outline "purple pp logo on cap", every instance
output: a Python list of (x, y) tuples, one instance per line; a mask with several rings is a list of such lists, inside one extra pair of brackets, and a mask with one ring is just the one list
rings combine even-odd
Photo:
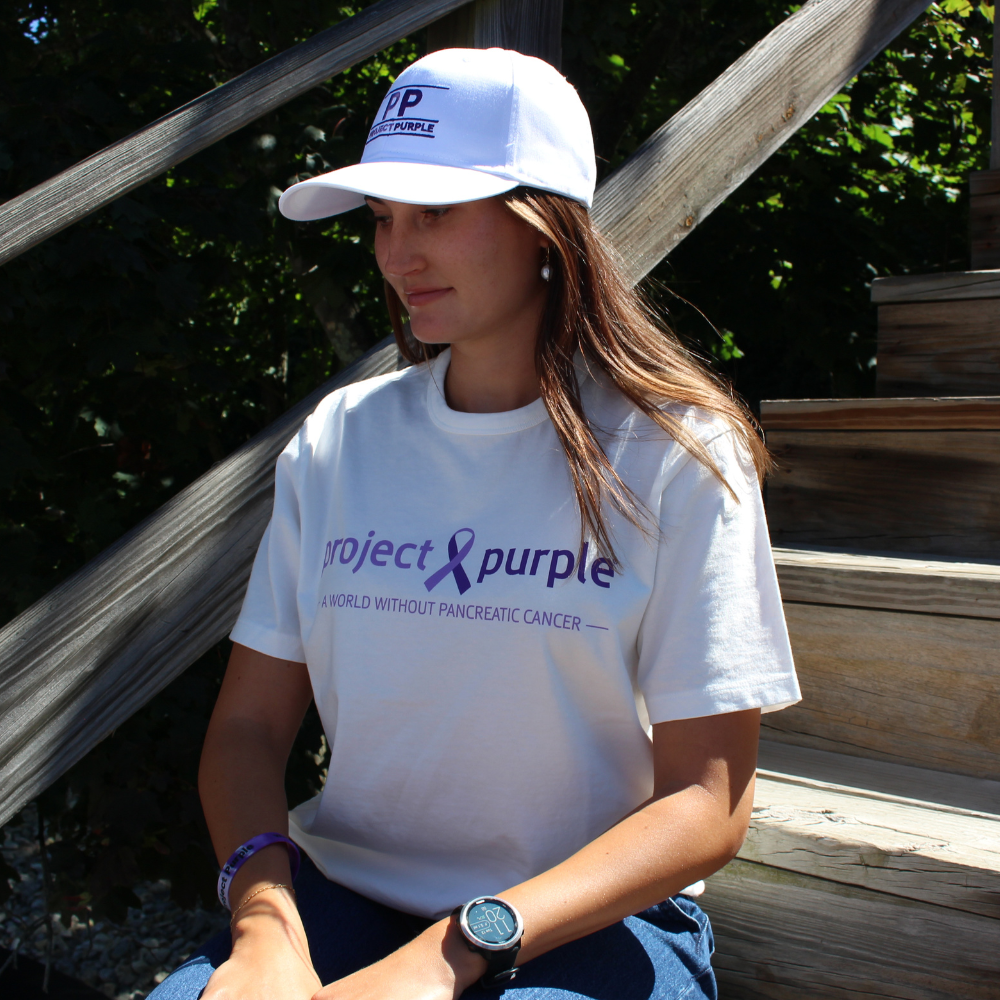
[(285, 190), (278, 205), (285, 216), (299, 220), (325, 218), (364, 204), (364, 195), (412, 204), (447, 205), (491, 197), (523, 185), (563, 195), (591, 207), (596, 180), (596, 165), (589, 117), (575, 89), (557, 70), (542, 60), (510, 50), (448, 49), (434, 52), (409, 66), (390, 88), (374, 117), (361, 163), (305, 180)]

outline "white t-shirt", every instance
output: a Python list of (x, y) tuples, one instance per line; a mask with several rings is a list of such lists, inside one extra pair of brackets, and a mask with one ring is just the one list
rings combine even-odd
[(233, 640), (274, 657), (306, 662), (332, 755), (324, 792), (291, 812), (291, 835), (329, 878), (400, 910), (436, 918), (478, 894), (494, 894), (554, 866), (599, 835), (652, 794), (650, 724), (759, 707), (774, 710), (799, 699), (759, 490), (752, 467), (724, 425), (695, 411), (678, 411), (706, 445), (742, 502), (736, 504), (709, 470), (628, 404), (622, 395), (587, 379), (583, 402), (615, 467), (655, 519), (647, 535), (610, 514), (620, 570), (588, 546), (580, 561), (580, 521), (565, 457), (541, 399), (514, 411), (483, 414), (450, 410), (441, 391), (450, 353), (431, 363), (345, 387), (324, 399), (277, 461), (274, 514), (261, 543)]

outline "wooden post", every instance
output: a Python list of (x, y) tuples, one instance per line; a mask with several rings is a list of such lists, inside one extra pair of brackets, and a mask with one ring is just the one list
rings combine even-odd
[(428, 51), (451, 47), (473, 47), (478, 48), (501, 47), (515, 49), (523, 53), (544, 59), (559, 69), (561, 65), (561, 39), (563, 0), (477, 0), (437, 21), (428, 30)]
[(436, 51), (447, 48), (462, 48), (475, 47), (475, 22), (476, 2), (471, 2), (428, 26), (427, 47), (428, 51)]
[(994, 25), (993, 74), (991, 120), (991, 141), (989, 170), (976, 172), (970, 174), (970, 268), (974, 270), (1000, 269), (1000, 47), (997, 43), (995, 18)]

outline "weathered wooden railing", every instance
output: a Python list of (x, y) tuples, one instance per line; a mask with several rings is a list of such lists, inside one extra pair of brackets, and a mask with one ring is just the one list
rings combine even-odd
[(0, 265), (229, 134), (333, 76), (463, 5), (467, 0), (383, 0), (257, 66), (0, 206)]
[[(321, 397), (337, 386), (395, 368), (395, 347), (381, 347), (325, 385), (205, 475), (0, 631), (0, 823), (5, 821), (227, 633), (238, 611), (255, 550), (270, 513), (273, 467), (277, 455)], [(599, 190), (594, 207), (594, 219), (620, 250), (634, 282), (643, 276), (929, 4), (927, 0), (811, 0), (749, 51), (654, 134)], [(0, 227), (15, 227), (0, 243), (5, 260), (338, 70), (460, 5), (452, 0), (385, 0), (225, 86), (150, 126), (169, 148), (152, 149), (146, 129), (0, 208)], [(504, 43), (504, 36), (489, 36), (488, 22), (502, 30), (504, 18), (477, 21), (475, 41), (482, 45)], [(183, 119), (197, 130), (197, 140), (187, 141), (176, 128)], [(74, 197), (72, 210), (61, 210), (59, 193)], [(141, 169), (130, 163), (131, 154), (142, 158)]]

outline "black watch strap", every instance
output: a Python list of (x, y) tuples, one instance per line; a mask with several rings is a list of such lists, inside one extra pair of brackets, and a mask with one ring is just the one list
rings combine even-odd
[(475, 947), (469, 942), (469, 947), (487, 960), (487, 970), (480, 980), (480, 984), (484, 987), (499, 987), (513, 979), (516, 974), (515, 960), (520, 949), (520, 942), (501, 952), (492, 952)]
[[(469, 950), (480, 955), (487, 960), (487, 970), (478, 982), (485, 988), (494, 988), (502, 986), (506, 983), (515, 978), (517, 972), (515, 961), (520, 949), (520, 940), (509, 948), (499, 951), (492, 951), (479, 947), (465, 937), (466, 946)], [(460, 904), (452, 912), (452, 916), (457, 917), (463, 908)]]

